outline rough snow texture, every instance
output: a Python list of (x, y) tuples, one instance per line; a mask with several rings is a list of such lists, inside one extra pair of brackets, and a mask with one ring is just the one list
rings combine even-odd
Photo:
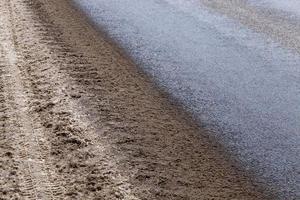
[(248, 3), (261, 7), (267, 9), (274, 9), (279, 11), (284, 12), (287, 14), (292, 15), (299, 17), (300, 17), (300, 1), (298, 0), (247, 0)]

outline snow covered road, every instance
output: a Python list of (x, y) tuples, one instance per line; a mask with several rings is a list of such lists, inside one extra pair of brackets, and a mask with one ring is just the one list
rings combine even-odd
[[(198, 119), (200, 124), (211, 130), (212, 136), (217, 138), (239, 161), (245, 169), (255, 173), (257, 178), (278, 192), (279, 199), (295, 199), (300, 196), (300, 158), (300, 56), (298, 52), (287, 45), (283, 45), (267, 35), (258, 32), (236, 21), (211, 10), (194, 0), (185, 1), (181, 0), (99, 0), (95, 1), (83, 0), (74, 0), (79, 7), (88, 15), (97, 26), (123, 47), (128, 54), (138, 63), (143, 70), (152, 76), (155, 81), (177, 100)], [(279, 7), (300, 16), (300, 10), (294, 8), (293, 3), (283, 6), (276, 3), (280, 1), (264, 1), (271, 3), (271, 7), (264, 6), (264, 9), (275, 8)], [(292, 38), (300, 38), (300, 32), (296, 32)], [(248, 1), (252, 4), (259, 6), (258, 1)]]

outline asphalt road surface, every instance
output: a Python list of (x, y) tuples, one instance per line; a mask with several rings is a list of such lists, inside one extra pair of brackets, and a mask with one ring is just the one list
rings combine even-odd
[[(83, 0), (73, 0), (85, 12), (98, 27), (119, 44), (135, 61), (146, 72), (175, 99), (182, 103), (186, 109), (192, 113), (201, 125), (212, 131), (212, 136), (217, 138), (241, 164), (245, 169), (255, 173), (257, 178), (261, 180), (269, 187), (279, 191), (279, 199), (297, 199), (300, 195), (300, 158), (300, 66), (299, 43), (300, 37), (298, 16), (300, 15), (299, 2), (294, 0), (281, 2), (277, 0), (255, 1), (232, 0), (230, 4), (215, 0), (211, 1), (179, 0), (99, 0), (95, 1)], [(247, 13), (250, 9), (254, 12)]]

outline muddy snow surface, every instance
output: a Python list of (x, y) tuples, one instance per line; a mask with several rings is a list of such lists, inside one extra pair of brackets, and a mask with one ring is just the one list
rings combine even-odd
[[(298, 1), (269, 1), (173, 0), (99, 0), (95, 1), (83, 0), (73, 0), (79, 8), (88, 15), (94, 24), (116, 42), (121, 45), (140, 67), (146, 72), (166, 91), (175, 99), (184, 105), (185, 109), (191, 112), (203, 127), (211, 130), (209, 134), (214, 137), (243, 165), (243, 169), (249, 172), (254, 172), (255, 176), (269, 187), (278, 191), (278, 198), (285, 199), (298, 199), (300, 194), (300, 158), (300, 85), (299, 24), (293, 20), (287, 19), (272, 11), (278, 9), (298, 15), (300, 11)], [(263, 6), (268, 12), (254, 8)]]
[(286, 1), (278, 0), (248, 0), (249, 3), (263, 8), (266, 9), (274, 9), (285, 13), (290, 15), (294, 15), (300, 18), (300, 1), (296, 0), (284, 0)]

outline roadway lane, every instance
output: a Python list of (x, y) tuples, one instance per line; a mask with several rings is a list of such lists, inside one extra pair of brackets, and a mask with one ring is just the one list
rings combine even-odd
[(146, 72), (151, 75), (156, 82), (184, 105), (199, 121), (204, 126), (211, 130), (213, 136), (221, 142), (243, 166), (245, 170), (254, 171), (257, 177), (270, 187), (277, 190), (280, 199), (295, 199), (300, 197), (300, 163), (299, 159), (300, 149), (300, 56), (295, 50), (284, 47), (262, 34), (257, 33), (233, 20), (208, 10), (193, 0), (188, 1), (180, 0), (99, 0), (95, 1), (83, 0), (74, 0), (83, 11), (90, 16), (91, 20), (124, 48), (127, 52), (139, 65)]

